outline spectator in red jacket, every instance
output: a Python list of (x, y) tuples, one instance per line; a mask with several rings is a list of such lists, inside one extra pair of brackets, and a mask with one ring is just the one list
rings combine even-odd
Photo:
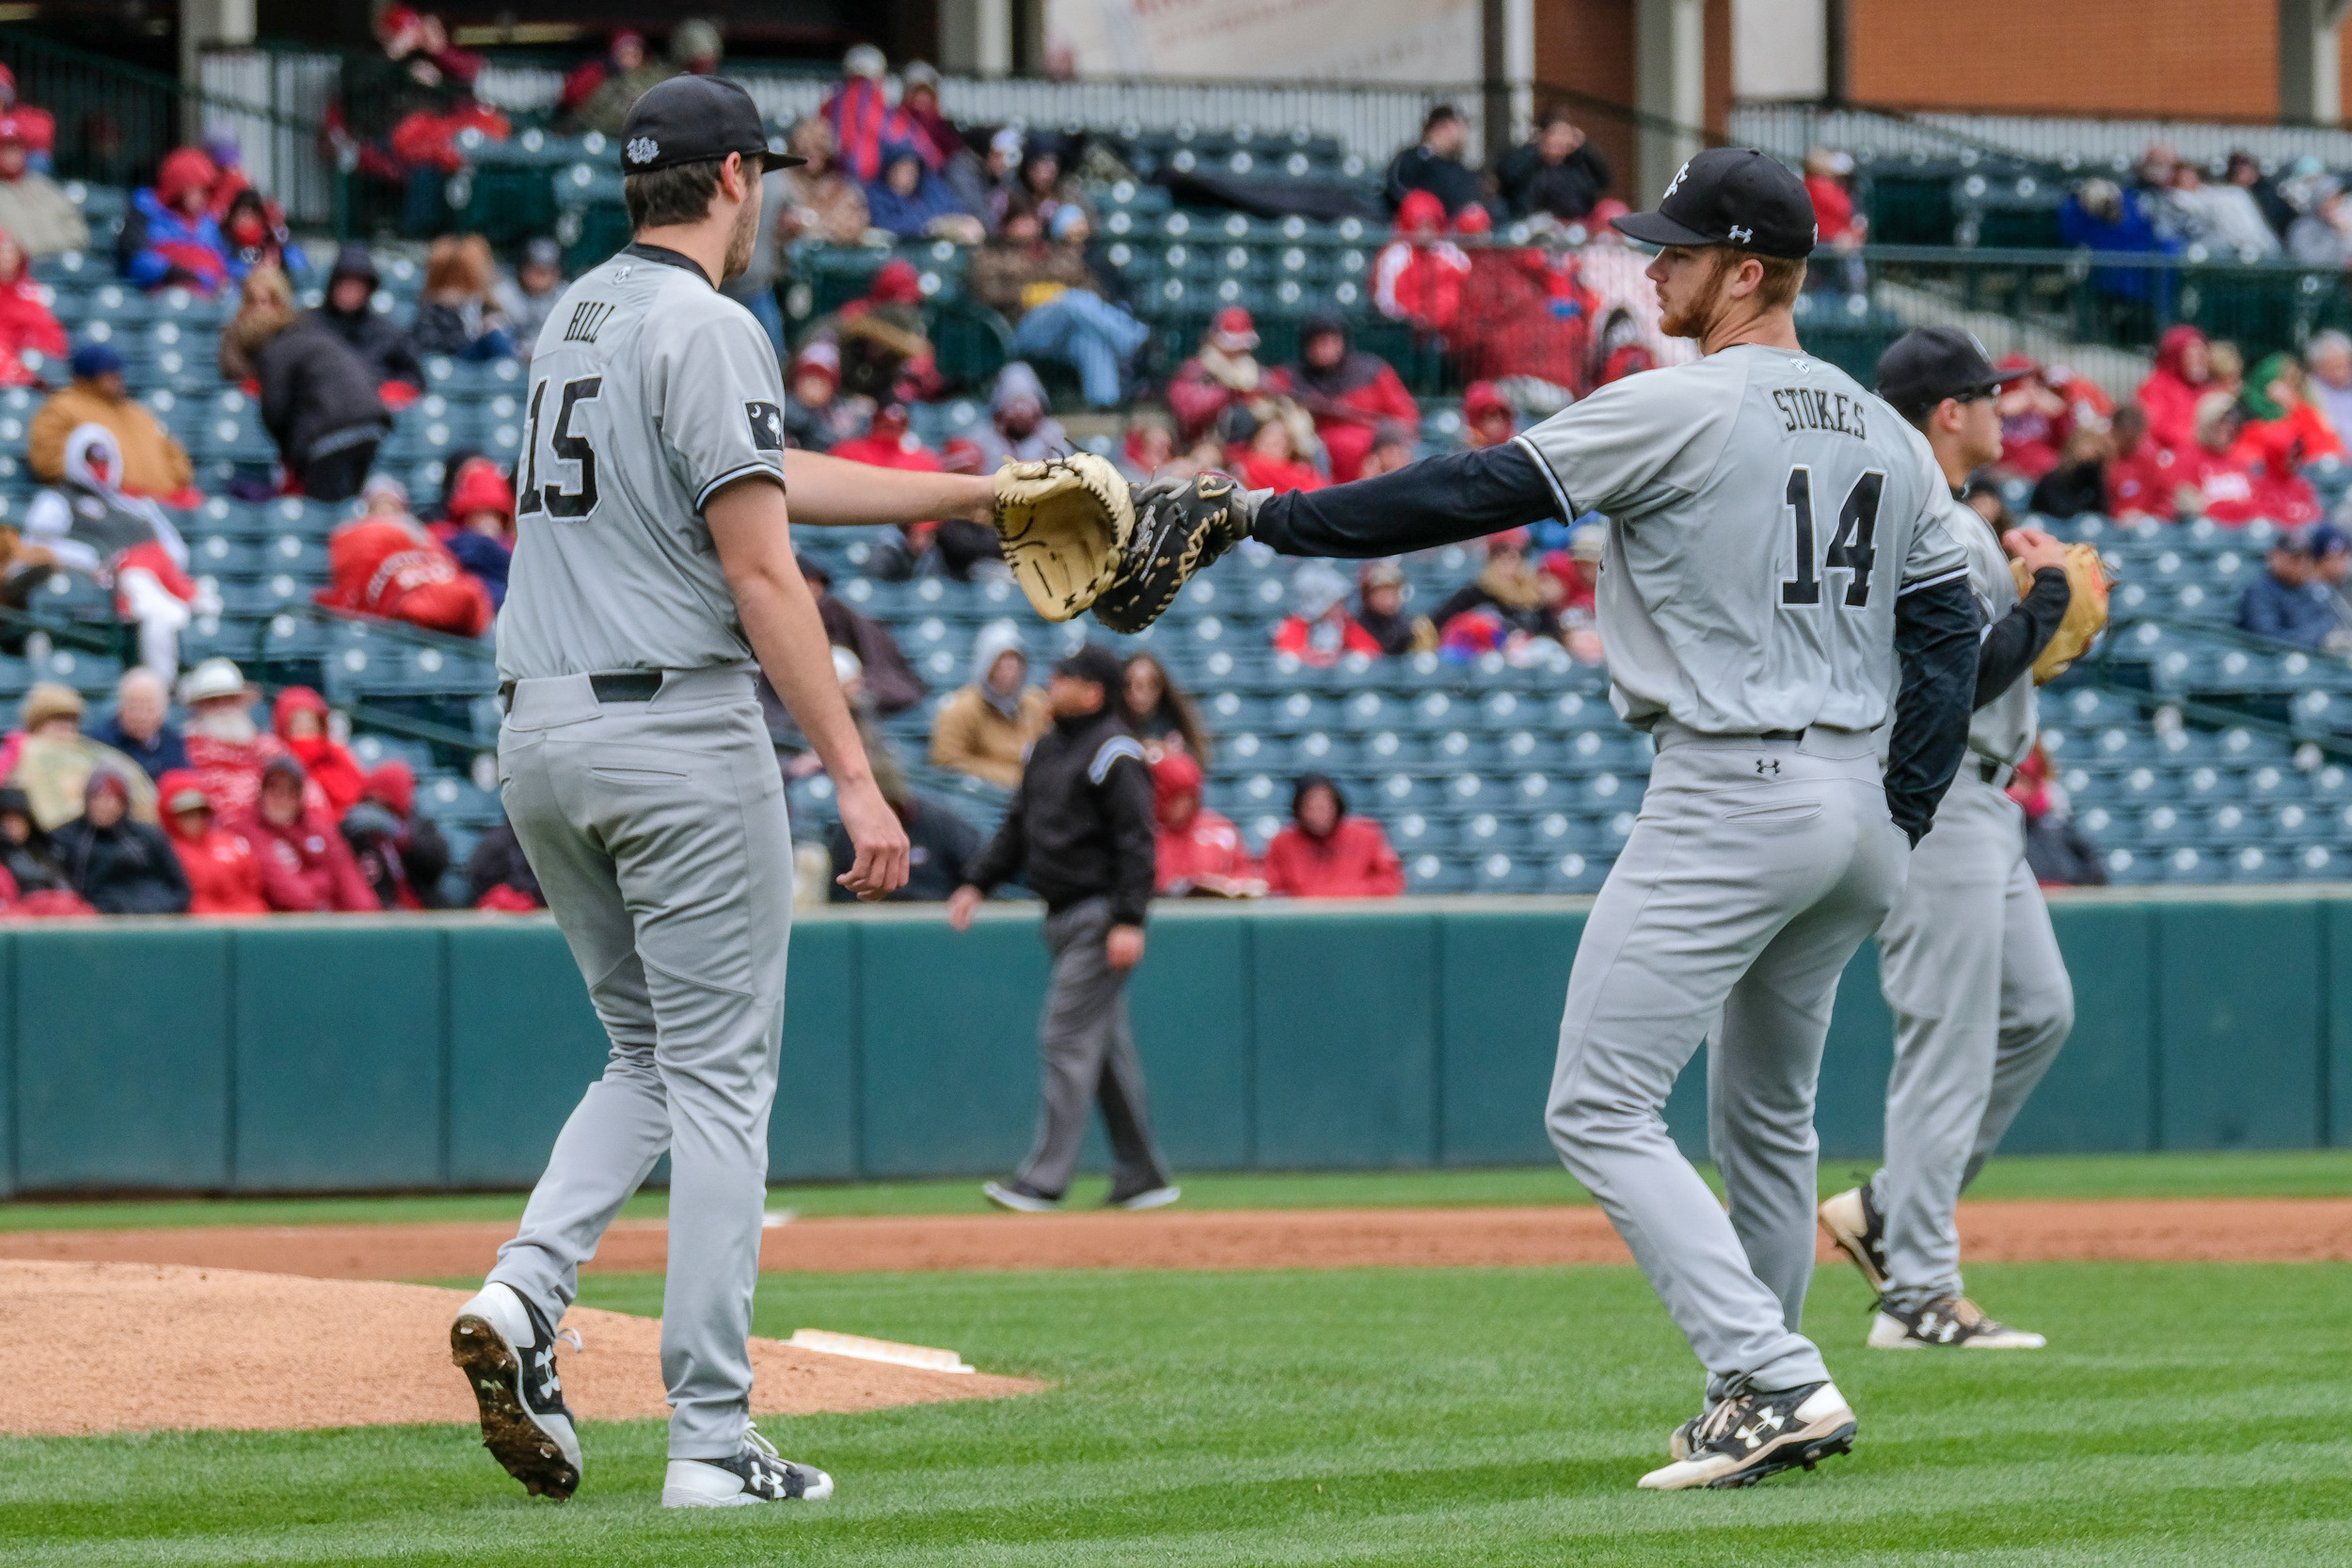
[(1464, 442), (1474, 451), (1501, 445), (1511, 440), (1516, 433), (1516, 414), (1509, 402), (1502, 397), (1491, 381), (1477, 381), (1465, 388), (1461, 408)]
[(1804, 160), (1804, 186), (1816, 212), (1818, 243), (1849, 250), (1860, 245), (1867, 231), (1867, 218), (1859, 214), (1851, 190), (1855, 166), (1851, 152), (1818, 146), (1807, 150)]
[(119, 243), (124, 276), (135, 286), (150, 291), (175, 284), (211, 294), (229, 277), (230, 264), (221, 230), (207, 209), (219, 171), (201, 148), (183, 147), (163, 157), (154, 185), (135, 192)]
[(189, 713), (183, 733), (188, 759), (217, 816), (231, 822), (249, 813), (258, 796), (262, 769), (269, 762), (289, 755), (278, 737), (261, 730), (250, 712), (260, 695), (231, 660), (216, 657), (199, 663), (183, 681), (180, 698)]
[(1180, 364), (1165, 393), (1184, 445), (1194, 445), (1213, 429), (1226, 408), (1243, 406), (1262, 420), (1271, 416), (1273, 400), (1287, 388), (1282, 372), (1263, 367), (1253, 355), (1261, 340), (1248, 310), (1233, 305), (1218, 311), (1195, 355)]
[(188, 913), (199, 915), (267, 914), (271, 909), (263, 895), (261, 863), (250, 840), (242, 832), (218, 823), (199, 775), (190, 769), (172, 769), (163, 776), (157, 786), (164, 826), (183, 864), (192, 893)]
[(1293, 612), (1279, 625), (1272, 641), (1276, 651), (1292, 655), (1309, 666), (1327, 669), (1347, 654), (1360, 654), (1376, 658), (1384, 653), (1380, 641), (1349, 613), (1346, 607), (1348, 583), (1336, 570), (1321, 561), (1310, 561), (1300, 565), (1293, 580)]
[(1374, 302), (1389, 319), (1406, 322), (1422, 334), (1440, 334), (1453, 326), (1460, 309), (1463, 280), (1470, 271), (1470, 258), (1443, 236), (1446, 219), (1442, 201), (1427, 191), (1407, 192), (1398, 211), (1393, 240), (1377, 255), (1374, 271)]
[(1229, 455), (1247, 488), (1283, 492), (1320, 489), (1328, 482), (1295, 448), (1290, 424), (1279, 416), (1258, 422), (1248, 408), (1233, 406), (1220, 418), (1219, 426)]
[(1376, 356), (1351, 348), (1344, 321), (1334, 313), (1309, 315), (1303, 326), (1300, 361), (1284, 372), (1294, 396), (1313, 420), (1316, 433), (1325, 446), (1335, 483), (1358, 480), (1384, 420), (1419, 427), (1420, 409), (1391, 367)]
[(2148, 516), (2169, 522), (2176, 516), (2176, 455), (2149, 437), (2147, 416), (2137, 404), (2127, 404), (2116, 412), (2110, 427), (2114, 451), (2106, 470), (2106, 510), (2109, 515), (2119, 518)]
[(273, 708), (274, 731), (310, 780), (323, 793), (331, 817), (338, 821), (365, 793), (366, 776), (350, 752), (328, 735), (328, 705), (317, 692), (306, 687), (290, 686), (281, 690)]
[(1384, 897), (1400, 895), (1405, 888), (1402, 863), (1377, 822), (1348, 816), (1343, 796), (1335, 783), (1323, 774), (1301, 775), (1295, 787), (1292, 824), (1279, 832), (1269, 845), (1262, 866), (1269, 892), (1298, 897)]
[(2197, 445), (2180, 457), (2178, 469), (2182, 507), (2222, 525), (2237, 526), (2261, 518), (2293, 529), (2319, 520), (2323, 514), (2312, 486), (2295, 470), (2290, 454), (2265, 450), (2258, 441), (2250, 446), (2240, 441), (2246, 415), (2230, 394), (2215, 391), (2200, 402), (2196, 420)]
[(15, 120), (36, 168), (44, 175), (51, 171), (55, 141), (55, 119), (51, 111), (24, 103), (19, 100), (13, 71), (0, 63), (0, 114)]
[(1238, 831), (1229, 819), (1200, 805), (1202, 770), (1199, 763), (1185, 752), (1169, 750), (1152, 768), (1154, 794), (1156, 891), (1162, 896), (1256, 896), (1266, 891)]
[(2168, 329), (2159, 339), (2154, 369), (2139, 387), (2135, 399), (2146, 415), (2150, 437), (2159, 448), (2183, 455), (2197, 446), (2198, 400), (2210, 390), (2213, 376), (2210, 342), (2201, 329), (2183, 324)]
[(494, 613), (485, 584), (463, 569), (453, 555), (402, 509), (394, 514), (373, 514), (336, 530), (328, 541), (332, 585), (318, 591), (315, 600), (326, 607), (394, 620), (459, 636), (477, 637), (488, 628)]
[(306, 780), (301, 765), (291, 757), (279, 757), (264, 768), (259, 799), (251, 814), (239, 825), (260, 859), (264, 895), (272, 910), (283, 912), (365, 912), (382, 908), (330, 814), (305, 804)]
[(10, 233), (0, 230), (0, 387), (36, 386), (41, 378), (24, 357), (30, 353), (39, 364), (62, 365), (69, 356), (68, 337), (46, 302), (46, 291), (31, 278), (24, 250)]

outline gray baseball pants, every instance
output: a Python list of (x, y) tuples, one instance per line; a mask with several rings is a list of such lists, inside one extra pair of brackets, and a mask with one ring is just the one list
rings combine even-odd
[(1909, 884), (1879, 933), (1883, 990), (1895, 1018), (1895, 1058), (1888, 1087), (1883, 1165), (1872, 1178), (1872, 1200), (1885, 1219), (1889, 1301), (1907, 1309), (1963, 1291), (1954, 1207), (2047, 1069), (2073, 1025), (2074, 995), (2044, 902), (2025, 857), (2023, 812), (2003, 791), (1980, 779), (1972, 756), (1939, 809), (1934, 828), (1914, 852)]
[(1129, 972), (1111, 968), (1106, 959), (1106, 937), (1112, 924), (1109, 898), (1089, 898), (1045, 919), (1042, 935), (1054, 958), (1041, 1022), (1042, 1103), (1036, 1140), (1016, 1176), (1041, 1193), (1058, 1196), (1066, 1191), (1078, 1155), (1089, 1101), (1099, 1102), (1115, 1159), (1114, 1192), (1128, 1195), (1167, 1184), (1166, 1170), (1151, 1134), (1142, 1069), (1134, 1042), (1125, 988)]
[[(1601, 1203), (1708, 1373), (1708, 1396), (1791, 1387), (1828, 1377), (1820, 1351), (1798, 1331), (1814, 1259), (1817, 1142), (1812, 1121), (1818, 1072), (1838, 977), (1856, 948), (1883, 922), (1903, 881), (1907, 848), (1887, 812), (1871, 736), (1814, 729), (1801, 741), (1707, 737), (1661, 721), (1656, 761), (1636, 825), (1588, 916), (1569, 982), (1547, 1129), (1568, 1168)], [(1728, 1213), (1669, 1137), (1661, 1111), (1678, 1074), (1709, 1031), (1709, 1138), (1728, 1193)]]
[(577, 1294), (577, 1270), (665, 1150), (672, 1159), (661, 1364), (673, 1413), (669, 1451), (674, 1458), (730, 1458), (741, 1449), (753, 1376), (747, 1350), (765, 1197), (768, 1121), (776, 1086), (791, 902), (791, 845), (781, 778), (748, 674), (718, 670), (670, 673), (652, 702), (599, 705), (585, 675), (517, 682), (500, 739), (504, 805), (612, 1042), (608, 1065), (564, 1126), (514, 1240), (503, 1245), (489, 1278), (510, 1285), (557, 1323)]

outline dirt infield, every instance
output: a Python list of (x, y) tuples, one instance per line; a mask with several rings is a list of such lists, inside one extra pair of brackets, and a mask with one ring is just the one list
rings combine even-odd
[[(1059, 1215), (808, 1219), (766, 1231), (761, 1264), (769, 1272), (957, 1271), (1095, 1268), (1203, 1269), (1490, 1266), (1628, 1262), (1629, 1257), (1597, 1207), (1068, 1213)], [(2352, 1199), (2250, 1198), (2180, 1200), (1990, 1201), (1960, 1206), (1964, 1253), (1973, 1261), (2115, 1260), (2187, 1261), (2352, 1261)], [(481, 1275), (513, 1228), (501, 1223), (0, 1232), (0, 1259), (246, 1269), (327, 1279), (415, 1279)], [(590, 1269), (607, 1272), (656, 1272), (666, 1264), (666, 1228), (657, 1222), (616, 1225)]]
[[(274, 1429), (476, 1420), (475, 1402), (449, 1357), (449, 1323), (467, 1292), (409, 1285), (294, 1278), (279, 1275), (138, 1264), (0, 1262), (0, 1434), (77, 1434), (150, 1429)], [(804, 1351), (770, 1339), (752, 1340), (755, 1414), (796, 1415), (1022, 1394), (1043, 1386), (1023, 1379), (923, 1370)], [(656, 1319), (576, 1307), (564, 1322), (579, 1330), (585, 1348), (558, 1356), (567, 1402), (581, 1417), (611, 1419), (666, 1416)]]

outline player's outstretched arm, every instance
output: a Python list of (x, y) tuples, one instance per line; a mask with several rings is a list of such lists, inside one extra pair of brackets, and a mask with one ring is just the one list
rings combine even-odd
[(806, 527), (843, 527), (890, 525), (956, 518), (990, 523), (995, 499), (994, 482), (991, 477), (888, 469), (795, 449), (783, 453), (793, 521)]
[(1982, 611), (1963, 575), (1905, 592), (1897, 601), (1895, 644), (1902, 671), (1883, 784), (1890, 815), (1915, 846), (1931, 828), (1935, 811), (1964, 758), (1977, 683)]
[(1474, 539), (1563, 515), (1562, 500), (1529, 451), (1515, 442), (1425, 459), (1388, 474), (1317, 490), (1270, 495), (1258, 501), (1252, 521), (1253, 537), (1281, 553), (1299, 556), (1376, 558)]
[(863, 900), (880, 899), (908, 880), (910, 847), (904, 826), (881, 795), (836, 675), (819, 613), (792, 553), (785, 492), (767, 477), (739, 479), (713, 495), (703, 509), (742, 625), (765, 673), (834, 780), (841, 819), (855, 850), (853, 864), (838, 880)]

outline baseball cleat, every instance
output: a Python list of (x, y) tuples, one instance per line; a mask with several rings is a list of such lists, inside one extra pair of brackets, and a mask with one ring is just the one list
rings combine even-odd
[(992, 1180), (983, 1183), (983, 1193), (989, 1201), (1000, 1208), (1022, 1212), (1050, 1212), (1059, 1209), (1061, 1201), (1060, 1196), (1047, 1195), (1022, 1180), (1015, 1179), (1002, 1183)]
[(452, 1359), (471, 1383), (478, 1402), (485, 1447), (531, 1494), (563, 1500), (573, 1494), (580, 1479), (582, 1457), (572, 1416), (564, 1402), (555, 1366), (556, 1337), (538, 1309), (505, 1284), (491, 1281), (461, 1308), (451, 1329)]
[(1694, 1434), (1719, 1402), (1709, 1400), (1705, 1402), (1699, 1414), (1685, 1420), (1671, 1433), (1667, 1448), (1670, 1459), (1677, 1463), (1688, 1460), (1692, 1455)]
[(1834, 1196), (1820, 1204), (1817, 1211), (1820, 1227), (1858, 1267), (1874, 1291), (1884, 1293), (1888, 1281), (1884, 1219), (1876, 1208), (1867, 1184)]
[(1992, 1319), (1966, 1297), (1953, 1295), (1907, 1310), (1881, 1299), (1867, 1340), (1869, 1347), (1886, 1349), (1956, 1348), (1960, 1349), (2023, 1350), (2045, 1348), (2044, 1336), (2017, 1329)]
[(1181, 1198), (1181, 1187), (1170, 1183), (1122, 1195), (1114, 1192), (1106, 1200), (1106, 1207), (1135, 1212), (1153, 1210), (1173, 1204)]
[(1782, 1470), (1801, 1466), (1809, 1471), (1824, 1457), (1851, 1451), (1858, 1422), (1833, 1383), (1823, 1382), (1772, 1393), (1753, 1392), (1721, 1399), (1673, 1440), (1687, 1446), (1688, 1455), (1640, 1479), (1641, 1489), (1737, 1488), (1748, 1486)]
[(820, 1500), (832, 1497), (833, 1480), (825, 1471), (781, 1458), (772, 1445), (753, 1427), (746, 1427), (744, 1447), (735, 1457), (723, 1460), (671, 1459), (667, 1465), (661, 1501), (665, 1508), (745, 1506), (788, 1500)]

